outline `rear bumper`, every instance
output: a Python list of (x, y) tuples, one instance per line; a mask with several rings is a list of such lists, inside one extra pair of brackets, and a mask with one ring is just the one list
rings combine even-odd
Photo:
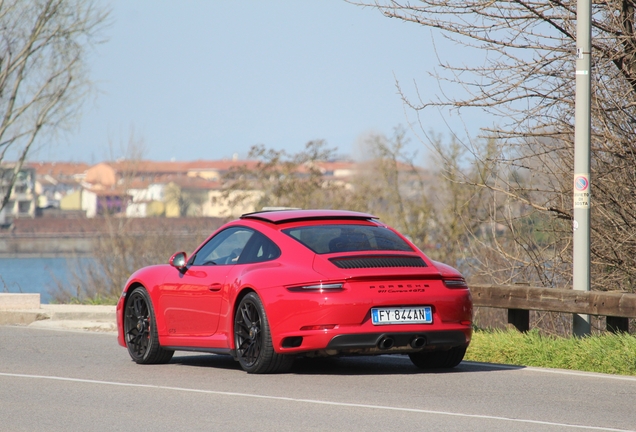
[(423, 346), (417, 348), (437, 349), (450, 348), (466, 344), (466, 335), (460, 331), (440, 331), (436, 332), (416, 332), (400, 333), (393, 332), (361, 334), (344, 334), (333, 337), (325, 349), (329, 350), (333, 349), (338, 350), (369, 348), (377, 347), (382, 340), (390, 339), (392, 342), (392, 347), (398, 348), (403, 347), (408, 347), (412, 348), (411, 343), (418, 338), (424, 338)]
[[(425, 287), (425, 292), (403, 293), (379, 292), (375, 289), (364, 286), (357, 287), (336, 293), (285, 293), (285, 302), (273, 294), (278, 294), (275, 290), (263, 293), (268, 318), (272, 324), (271, 330), (274, 349), (279, 353), (299, 354), (317, 351), (331, 355), (346, 353), (375, 354), (377, 348), (386, 348), (376, 353), (411, 352), (426, 350), (444, 350), (469, 344), (472, 336), (472, 301), (468, 289), (448, 289), (442, 286)], [(420, 323), (373, 325), (371, 309), (375, 307), (416, 306), (432, 306), (432, 322), (427, 324)], [(381, 338), (391, 338), (390, 348), (380, 343)], [(423, 338), (424, 342), (419, 341), (414, 348), (410, 343), (417, 337)], [(370, 295), (368, 291), (375, 290)]]
[(454, 330), (435, 330), (423, 328), (419, 326), (407, 326), (411, 329), (397, 328), (383, 328), (381, 333), (377, 331), (354, 333), (345, 333), (331, 330), (325, 331), (300, 332), (282, 337), (276, 349), (277, 352), (287, 354), (305, 354), (322, 356), (346, 354), (362, 354), (367, 355), (408, 353), (421, 351), (446, 350), (459, 346), (469, 346), (472, 334), (472, 327), (456, 325)]

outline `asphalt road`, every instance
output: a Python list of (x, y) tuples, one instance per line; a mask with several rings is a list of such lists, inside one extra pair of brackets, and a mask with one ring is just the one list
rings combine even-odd
[(298, 360), (291, 373), (280, 375), (247, 375), (230, 357), (177, 352), (169, 365), (139, 366), (130, 360), (125, 349), (118, 346), (114, 334), (47, 330), (22, 327), (0, 326), (0, 431), (179, 431), (183, 430), (268, 431), (509, 431), (636, 430), (636, 378), (529, 368), (515, 368), (464, 362), (453, 371), (438, 372), (422, 371), (414, 367), (406, 357), (349, 358), (321, 360)]

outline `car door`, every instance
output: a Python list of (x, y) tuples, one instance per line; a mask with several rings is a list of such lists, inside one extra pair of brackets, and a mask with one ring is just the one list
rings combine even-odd
[(232, 227), (222, 231), (213, 237), (191, 257), (185, 271), (179, 271), (169, 274), (161, 288), (160, 302), (164, 313), (168, 333), (172, 336), (196, 337), (213, 335), (218, 328), (219, 318), (223, 296), (227, 286), (227, 276), (233, 266), (235, 266), (243, 249), (253, 234), (252, 230), (242, 227)]

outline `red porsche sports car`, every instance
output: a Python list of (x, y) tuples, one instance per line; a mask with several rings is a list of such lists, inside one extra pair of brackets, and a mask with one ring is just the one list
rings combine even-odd
[(277, 210), (246, 214), (218, 229), (188, 258), (185, 252), (174, 253), (168, 264), (145, 267), (134, 273), (127, 282), (117, 306), (118, 343), (126, 348), (134, 361), (141, 364), (168, 363), (176, 350), (195, 351), (232, 355), (248, 373), (274, 373), (288, 370), (296, 356), (372, 355), (385, 354), (407, 354), (415, 365), (422, 368), (452, 368), (460, 363), (471, 340), (472, 302), (470, 292), (462, 275), (450, 266), (431, 260), (407, 239), (369, 214), (334, 210)]

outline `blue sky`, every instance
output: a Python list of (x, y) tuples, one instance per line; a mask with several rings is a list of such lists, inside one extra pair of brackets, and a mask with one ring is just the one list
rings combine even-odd
[[(341, 155), (352, 154), (357, 140), (371, 132), (391, 135), (394, 127), (407, 124), (417, 119), (412, 111), (405, 108), (397, 92), (396, 79), (413, 96), (416, 82), (422, 99), (434, 99), (439, 92), (437, 82), (429, 76), (437, 64), (430, 31), (420, 26), (384, 17), (376, 10), (358, 7), (340, 0), (266, 1), (201, 1), (114, 0), (103, 3), (111, 6), (113, 25), (106, 31), (109, 41), (98, 46), (90, 58), (91, 76), (100, 92), (84, 105), (84, 112), (76, 128), (53, 145), (43, 146), (30, 160), (58, 160), (94, 162), (125, 156), (125, 148), (131, 137), (144, 142), (144, 157), (153, 160), (229, 159), (234, 153), (244, 159), (252, 145), (259, 144), (293, 153), (301, 150), (308, 141), (322, 138)], [(475, 136), (485, 120), (476, 117), (460, 119), (456, 114), (429, 111), (421, 118), (425, 127), (449, 137), (448, 124), (460, 135), (466, 130)], [(411, 150), (425, 152), (415, 133), (410, 132)], [(450, 46), (442, 50), (446, 55), (461, 55), (461, 49)], [(439, 52), (442, 38), (436, 37)]]

